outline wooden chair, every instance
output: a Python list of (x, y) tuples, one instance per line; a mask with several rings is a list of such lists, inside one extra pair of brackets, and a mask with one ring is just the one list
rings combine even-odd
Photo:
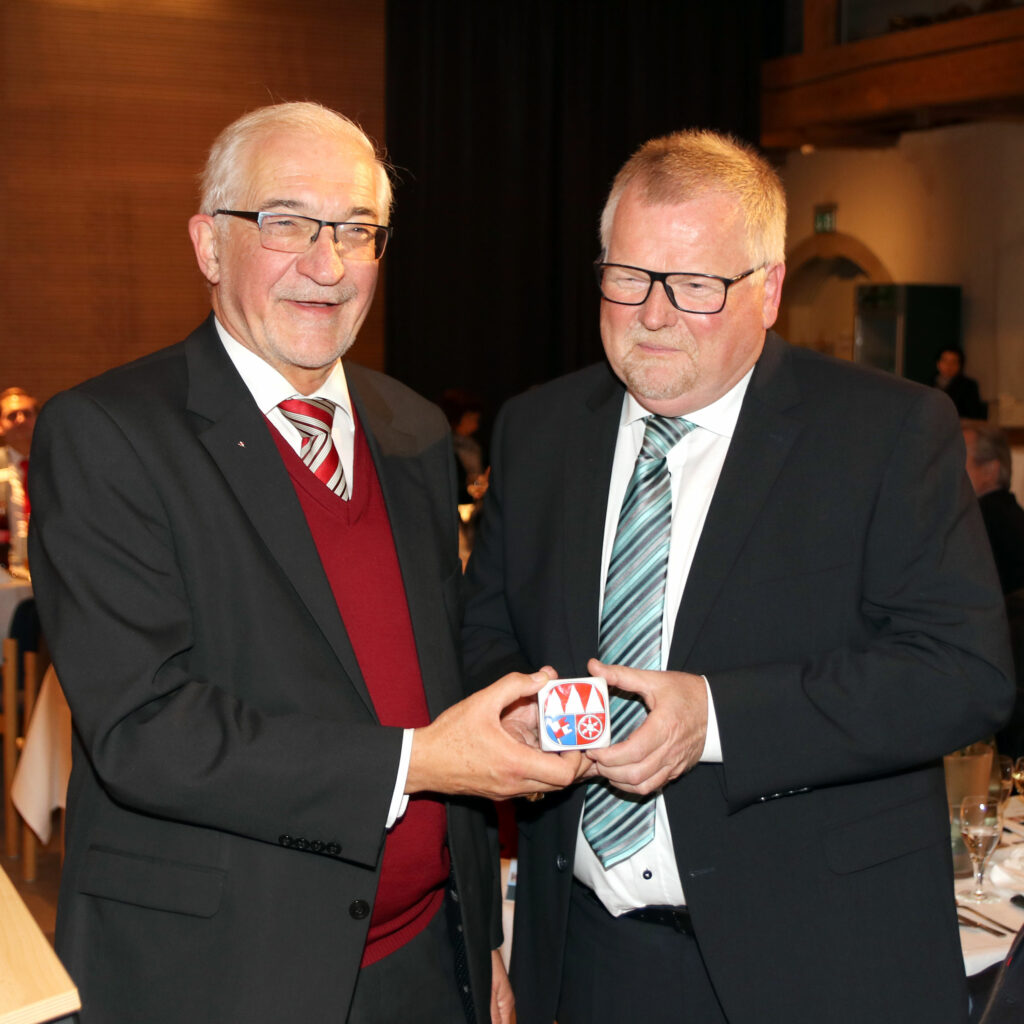
[(22, 690), (18, 690), (19, 648), (16, 639), (6, 638), (3, 642), (3, 712), (0, 718), (2, 722), (5, 832), (6, 856), (16, 858), (21, 851), (23, 881), (36, 880), (38, 841), (32, 829), (25, 825), (13, 803), (11, 791), (19, 754), (23, 744), (44, 672), (49, 660), (45, 647), (40, 643), (40, 652), (26, 651), (22, 660)]

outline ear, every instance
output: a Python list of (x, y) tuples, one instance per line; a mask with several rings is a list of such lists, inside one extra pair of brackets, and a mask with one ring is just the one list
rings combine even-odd
[(220, 271), (218, 253), (218, 239), (212, 216), (203, 214), (195, 214), (189, 221), (189, 233), (194, 249), (199, 268), (209, 283), (214, 286), (220, 279)]
[(779, 263), (768, 267), (765, 272), (765, 277), (763, 303), (763, 325), (766, 330), (772, 327), (776, 320), (781, 299), (783, 281), (785, 276), (785, 263)]

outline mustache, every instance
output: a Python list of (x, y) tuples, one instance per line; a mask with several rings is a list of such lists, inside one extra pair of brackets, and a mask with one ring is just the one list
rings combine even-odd
[(633, 345), (648, 343), (664, 344), (685, 351), (692, 351), (694, 344), (693, 340), (687, 331), (678, 325), (661, 327), (655, 330), (649, 330), (643, 326), (634, 324), (629, 327), (623, 334), (623, 340)]
[(290, 294), (286, 297), (288, 301), (340, 305), (355, 298), (359, 293), (358, 287), (350, 283), (344, 283), (330, 290), (309, 294)]

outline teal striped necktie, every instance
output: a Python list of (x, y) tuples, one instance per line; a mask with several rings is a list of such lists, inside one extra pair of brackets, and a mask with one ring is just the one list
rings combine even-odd
[[(683, 418), (648, 417), (643, 442), (622, 504), (606, 580), (599, 639), (599, 657), (604, 663), (656, 670), (661, 668), (662, 626), (672, 513), (670, 479), (665, 458), (671, 448), (695, 426)], [(606, 869), (626, 859), (652, 841), (655, 829), (655, 795), (644, 797), (627, 794), (601, 780), (588, 785), (582, 822), (584, 835)], [(616, 694), (611, 697), (613, 743), (628, 737), (645, 719), (647, 711), (640, 697)]]

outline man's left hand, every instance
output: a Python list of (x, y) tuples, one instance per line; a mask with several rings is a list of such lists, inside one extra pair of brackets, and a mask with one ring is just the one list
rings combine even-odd
[(492, 951), (492, 977), (490, 1011), (491, 1024), (513, 1024), (514, 1016), (514, 997), (500, 951), (496, 949)]
[(656, 791), (694, 766), (703, 752), (707, 728), (707, 692), (703, 677), (684, 672), (638, 670), (623, 666), (610, 666), (591, 658), (587, 668), (591, 675), (605, 678), (609, 686), (640, 695), (648, 707), (648, 716), (628, 738), (603, 749), (588, 751), (587, 755), (595, 764), (597, 774), (606, 778), (617, 788), (625, 792), (646, 795)]

